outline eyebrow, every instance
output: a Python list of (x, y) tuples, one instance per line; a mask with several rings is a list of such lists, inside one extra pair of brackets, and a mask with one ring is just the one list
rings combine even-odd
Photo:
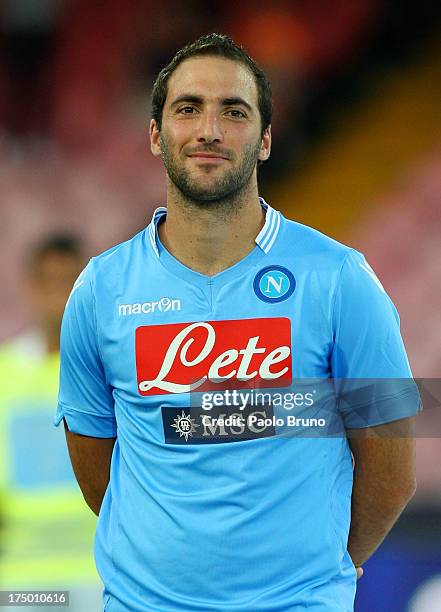
[[(224, 98), (221, 102), (223, 106), (230, 106), (241, 105), (246, 108), (249, 112), (253, 112), (253, 109), (250, 104), (243, 99), (239, 97), (230, 97), (228, 98)], [(202, 104), (204, 100), (200, 96), (189, 94), (183, 94), (175, 99), (171, 104), (172, 107), (182, 102), (186, 102), (198, 104)]]

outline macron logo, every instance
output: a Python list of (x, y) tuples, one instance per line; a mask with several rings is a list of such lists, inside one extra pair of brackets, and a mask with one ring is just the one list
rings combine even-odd
[(173, 299), (166, 297), (162, 297), (157, 301), (128, 304), (120, 304), (118, 307), (118, 312), (119, 316), (124, 316), (138, 314), (149, 314), (157, 312), (177, 311), (181, 311), (181, 300), (177, 299)]

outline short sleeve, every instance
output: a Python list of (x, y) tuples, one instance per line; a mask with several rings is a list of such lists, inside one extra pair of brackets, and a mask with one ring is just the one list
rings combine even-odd
[(378, 425), (414, 415), (420, 410), (420, 402), (418, 389), (413, 379), (400, 331), (399, 317), (396, 309), (374, 272), (362, 254), (352, 250), (347, 255), (342, 267), (339, 282), (336, 289), (333, 316), (334, 344), (331, 359), (331, 370), (335, 383), (345, 427), (358, 428)]
[(116, 437), (116, 425), (112, 389), (107, 383), (99, 348), (93, 289), (93, 261), (92, 259), (75, 282), (65, 308), (62, 323), (60, 345), (60, 381), (57, 410), (54, 420), (56, 427), (65, 418), (70, 431), (83, 435), (102, 438)]

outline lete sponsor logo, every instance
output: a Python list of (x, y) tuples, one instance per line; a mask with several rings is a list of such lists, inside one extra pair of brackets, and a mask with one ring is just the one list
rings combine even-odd
[(290, 319), (282, 317), (155, 325), (138, 327), (136, 331), (136, 359), (138, 390), (141, 395), (151, 395), (220, 389), (253, 387), (258, 388), (289, 386), (292, 381), (291, 338)]

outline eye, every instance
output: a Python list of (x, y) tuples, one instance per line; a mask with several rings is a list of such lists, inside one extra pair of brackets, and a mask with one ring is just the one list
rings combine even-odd
[(178, 113), (188, 115), (193, 114), (196, 112), (196, 108), (192, 106), (187, 105), (178, 109)]
[(227, 111), (228, 112), (226, 113), (235, 118), (246, 118), (246, 117), (245, 113), (238, 109), (231, 109)]

